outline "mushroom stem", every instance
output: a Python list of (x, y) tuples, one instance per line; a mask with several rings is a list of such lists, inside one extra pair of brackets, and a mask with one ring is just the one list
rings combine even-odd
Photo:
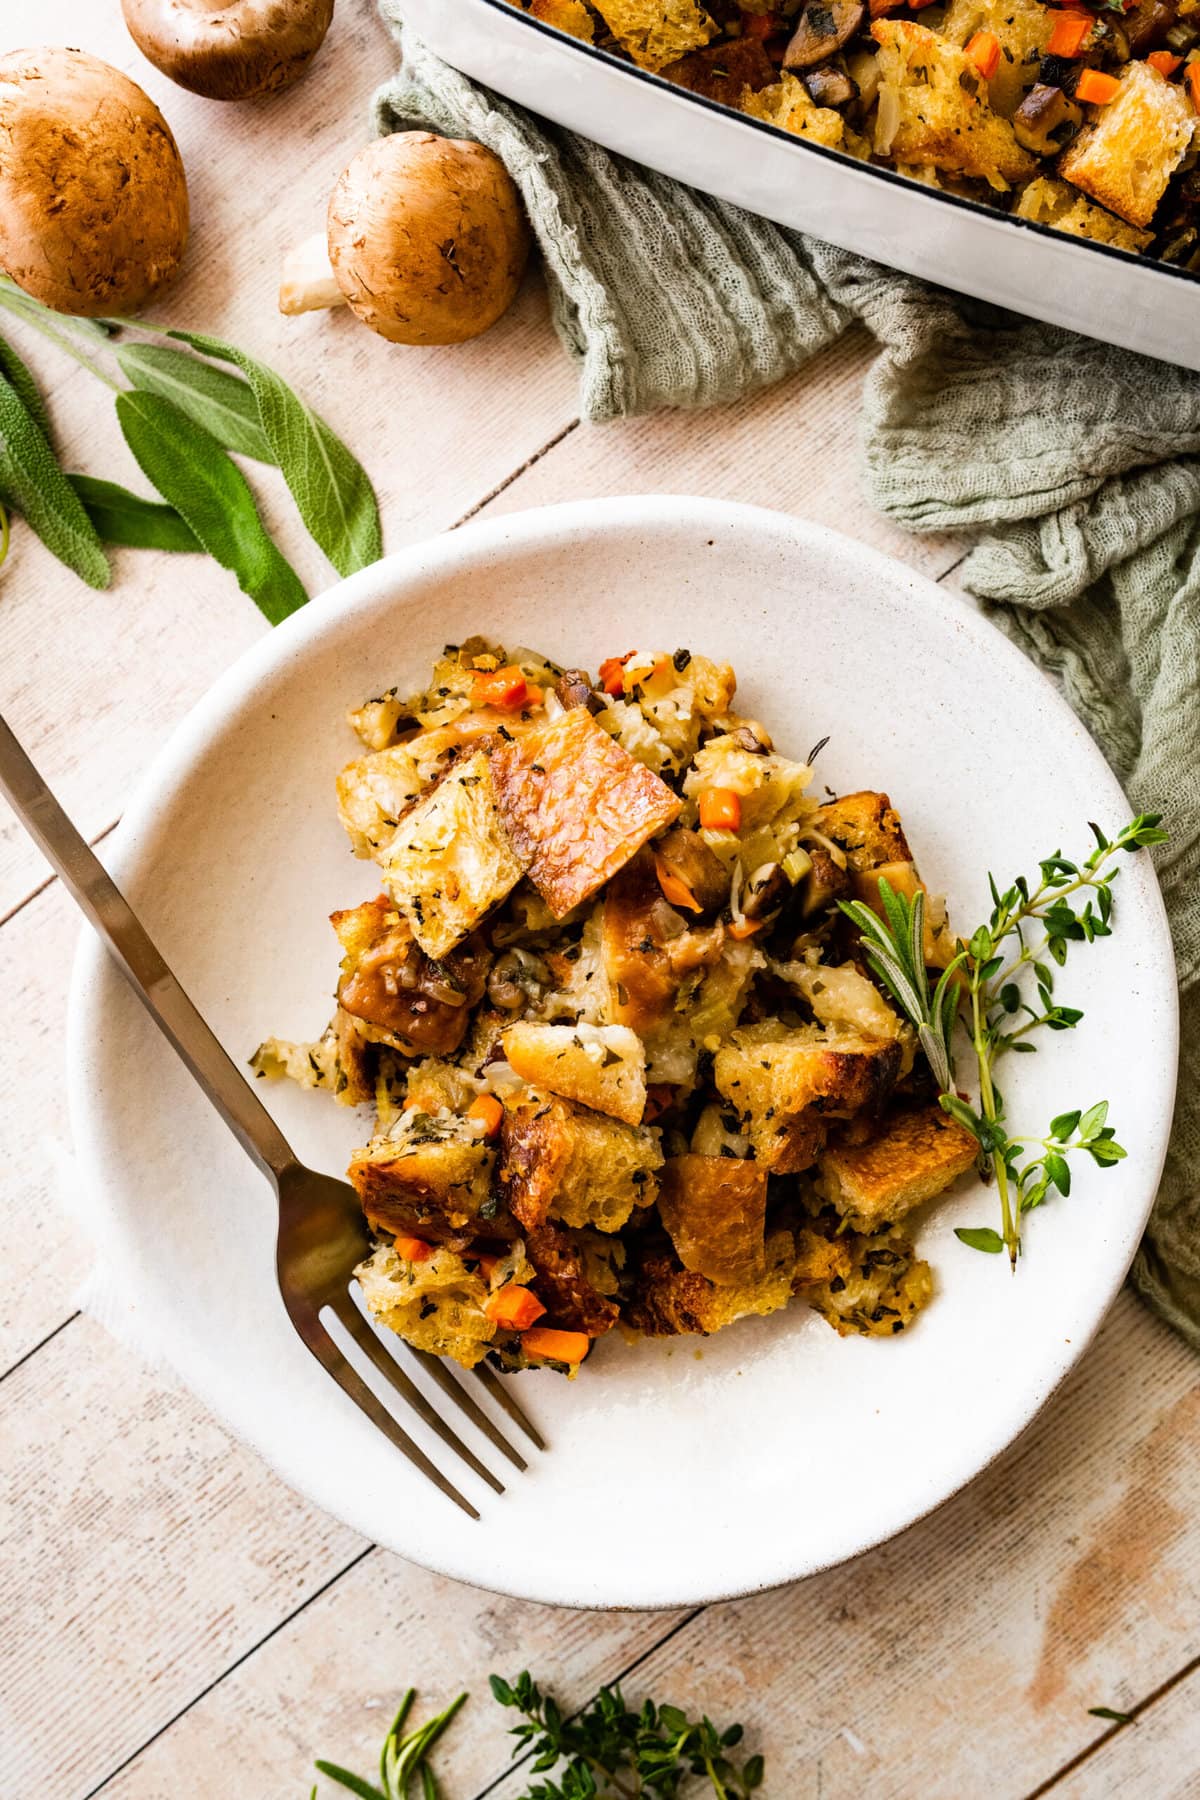
[(329, 256), (326, 233), (320, 230), (289, 251), (282, 265), (279, 295), (279, 311), (289, 316), (346, 305), (346, 299), (333, 274)]

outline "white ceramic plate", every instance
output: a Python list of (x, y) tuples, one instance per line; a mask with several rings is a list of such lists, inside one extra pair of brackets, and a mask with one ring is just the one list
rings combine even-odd
[(405, 0), (405, 21), (441, 58), (502, 95), (613, 150), (756, 213), (955, 290), (1184, 367), (1200, 370), (1200, 276), (1178, 267), (1067, 234), (907, 178), (882, 165), (864, 163), (685, 90), (517, 11), (507, 0)]
[[(975, 1185), (936, 1209), (919, 1232), (940, 1290), (917, 1329), (900, 1341), (842, 1340), (803, 1306), (702, 1339), (639, 1346), (604, 1339), (576, 1384), (544, 1371), (512, 1378), (553, 1447), (499, 1499), (463, 1475), (484, 1516), (473, 1525), (423, 1482), (328, 1381), (291, 1330), (275, 1291), (270, 1193), (141, 1012), (89, 933), (81, 942), (70, 1025), (70, 1096), (80, 1167), (92, 1180), (103, 1249), (139, 1316), (198, 1394), (293, 1484), (362, 1533), (433, 1569), (523, 1597), (586, 1606), (664, 1606), (732, 1595), (808, 1574), (892, 1535), (965, 1483), (1017, 1434), (1081, 1352), (1124, 1276), (1157, 1183), (1172, 1108), (1177, 1030), (1169, 932), (1148, 860), (1132, 858), (1121, 875), (1117, 938), (1078, 955), (1061, 985), (1087, 1024), (1016, 1063), (1008, 1078), (1012, 1116), (1031, 1125), (1105, 1096), (1130, 1157), (1112, 1171), (1081, 1169), (1073, 1194), (1034, 1217), (1020, 1274), (957, 1243), (953, 1226), (994, 1222), (994, 1199)], [(345, 582), (251, 649), (190, 715), (151, 770), (114, 843), (113, 866), (182, 980), (239, 1061), (266, 1035), (316, 1036), (328, 1015), (338, 952), (325, 915), (373, 893), (372, 865), (354, 861), (334, 813), (333, 774), (355, 749), (343, 711), (392, 683), (419, 685), (440, 645), (481, 629), (587, 666), (632, 644), (688, 645), (736, 664), (741, 702), (795, 755), (829, 732), (819, 776), (843, 791), (874, 784), (890, 791), (931, 885), (945, 889), (960, 924), (983, 914), (988, 864), (1011, 876), (1057, 846), (1086, 848), (1089, 817), (1115, 830), (1130, 810), (1095, 747), (1044, 678), (970, 608), (897, 563), (796, 519), (741, 506), (673, 497), (586, 502), (474, 525), (404, 552)], [(340, 1173), (363, 1122), (323, 1097), (272, 1084), (263, 1094), (304, 1158)]]

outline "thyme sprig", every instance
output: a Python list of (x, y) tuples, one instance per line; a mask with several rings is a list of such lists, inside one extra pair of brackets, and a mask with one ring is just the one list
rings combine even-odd
[(544, 1695), (526, 1671), (512, 1684), (493, 1674), (489, 1682), (496, 1702), (521, 1712), (524, 1722), (513, 1728), (517, 1756), (533, 1752), (532, 1772), (556, 1771), (554, 1779), (533, 1783), (521, 1800), (633, 1800), (652, 1795), (668, 1800), (691, 1791), (693, 1777), (705, 1782), (716, 1800), (743, 1800), (763, 1785), (763, 1758), (752, 1755), (738, 1768), (727, 1753), (743, 1739), (743, 1727), (737, 1723), (720, 1732), (707, 1716), (692, 1720), (679, 1708), (646, 1700), (637, 1712), (627, 1707), (619, 1686), (606, 1687), (578, 1714), (566, 1718), (552, 1696)]
[[(942, 1107), (978, 1140), (982, 1169), (995, 1180), (1000, 1201), (1001, 1229), (964, 1227), (955, 1234), (970, 1247), (995, 1254), (1005, 1249), (1014, 1268), (1021, 1248), (1021, 1219), (1055, 1191), (1065, 1196), (1071, 1189), (1070, 1154), (1080, 1150), (1101, 1167), (1110, 1167), (1126, 1155), (1108, 1122), (1108, 1101), (1058, 1114), (1042, 1136), (1012, 1130), (994, 1070), (1004, 1053), (1034, 1053), (1030, 1035), (1042, 1028), (1057, 1032), (1076, 1028), (1084, 1014), (1054, 998), (1055, 970), (1065, 965), (1071, 945), (1110, 936), (1119, 856), (1166, 841), (1159, 813), (1137, 815), (1113, 840), (1092, 823), (1096, 846), (1081, 864), (1057, 852), (1040, 861), (1037, 885), (1019, 875), (1003, 893), (989, 873), (993, 910), (967, 941), (957, 940), (955, 954), (931, 991), (925, 966), (924, 897), (899, 895), (884, 878), (879, 883), (884, 919), (860, 902), (842, 903), (842, 909), (859, 928), (867, 961), (913, 1025), (936, 1081)], [(955, 1084), (954, 1035), (964, 1000), (978, 1083), (978, 1101), (973, 1105)], [(1032, 976), (1037, 1005), (1027, 997), (1026, 977)]]
[[(740, 1723), (720, 1731), (707, 1716), (692, 1720), (679, 1708), (646, 1700), (636, 1712), (627, 1707), (619, 1686), (604, 1687), (581, 1711), (566, 1717), (558, 1703), (524, 1671), (511, 1682), (497, 1675), (490, 1676), (491, 1693), (500, 1706), (520, 1712), (523, 1722), (512, 1729), (514, 1759), (530, 1760), (530, 1774), (549, 1778), (532, 1782), (520, 1800), (675, 1800), (695, 1792), (697, 1783), (717, 1800), (745, 1800), (763, 1785), (764, 1758), (753, 1754), (738, 1766), (728, 1754), (744, 1737)], [(442, 1791), (427, 1757), (468, 1697), (465, 1693), (423, 1727), (404, 1732), (416, 1691), (409, 1687), (385, 1739), (380, 1760), (379, 1785), (328, 1761), (317, 1761), (316, 1769), (363, 1800), (409, 1800), (418, 1780), (420, 1800), (439, 1800)]]

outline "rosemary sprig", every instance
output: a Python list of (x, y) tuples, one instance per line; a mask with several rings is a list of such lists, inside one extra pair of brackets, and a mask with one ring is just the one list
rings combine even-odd
[[(937, 1083), (941, 1107), (977, 1138), (983, 1169), (995, 1179), (1000, 1202), (1001, 1228), (962, 1228), (955, 1234), (970, 1247), (995, 1254), (1005, 1249), (1014, 1268), (1021, 1248), (1021, 1217), (1043, 1203), (1052, 1189), (1066, 1196), (1071, 1189), (1070, 1152), (1083, 1151), (1100, 1167), (1110, 1167), (1126, 1155), (1107, 1122), (1108, 1101), (1059, 1114), (1042, 1137), (1011, 1131), (993, 1069), (1005, 1052), (1033, 1053), (1030, 1035), (1041, 1027), (1054, 1032), (1076, 1028), (1084, 1015), (1054, 998), (1055, 968), (1064, 966), (1071, 945), (1110, 936), (1118, 857), (1167, 840), (1158, 813), (1139, 814), (1111, 841), (1094, 823), (1095, 848), (1080, 865), (1056, 852), (1039, 863), (1040, 881), (1035, 885), (1019, 876), (1002, 894), (989, 874), (993, 907), (988, 920), (963, 942), (931, 993), (924, 963), (924, 898), (899, 895), (884, 878), (879, 884), (885, 919), (860, 902), (842, 903), (842, 909), (859, 928), (868, 962), (913, 1025)], [(955, 1086), (954, 1032), (964, 996), (980, 1094), (974, 1106)], [(1033, 976), (1038, 1005), (1031, 1005), (1021, 984), (1027, 975)]]
[(439, 1800), (440, 1789), (427, 1760), (429, 1753), (469, 1697), (464, 1691), (437, 1716), (406, 1734), (402, 1733), (416, 1696), (416, 1690), (410, 1686), (405, 1693), (382, 1747), (379, 1768), (379, 1786), (333, 1763), (318, 1759), (315, 1765), (318, 1770), (363, 1800), (408, 1800), (411, 1783), (420, 1776), (422, 1800)]
[[(494, 1674), (489, 1683), (495, 1701), (522, 1714), (522, 1723), (512, 1729), (514, 1758), (531, 1759), (531, 1775), (553, 1775), (526, 1788), (521, 1800), (675, 1800), (696, 1791), (697, 1782), (717, 1800), (745, 1800), (763, 1785), (763, 1757), (751, 1755), (739, 1767), (728, 1754), (744, 1737), (740, 1723), (720, 1731), (706, 1716), (692, 1720), (679, 1708), (646, 1700), (637, 1712), (628, 1709), (618, 1686), (602, 1688), (590, 1703), (571, 1717), (523, 1671), (512, 1683)], [(430, 1751), (467, 1699), (465, 1693), (424, 1726), (403, 1734), (416, 1692), (408, 1688), (383, 1745), (378, 1785), (325, 1760), (315, 1763), (318, 1770), (363, 1800), (410, 1800), (411, 1784), (420, 1779), (420, 1800), (439, 1800), (441, 1790), (427, 1759)]]

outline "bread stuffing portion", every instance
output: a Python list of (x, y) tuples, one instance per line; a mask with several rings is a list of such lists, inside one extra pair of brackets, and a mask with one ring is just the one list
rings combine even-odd
[[(1068, 235), (1200, 272), (1200, 182), (1196, 128), (1200, 107), (1200, 0), (1113, 0), (1087, 7), (1059, 0), (714, 0), (706, 8), (694, 0), (508, 0), (520, 10), (709, 104), (720, 104), (763, 127), (805, 140), (819, 155), (832, 152), (885, 167), (902, 177)], [(821, 180), (815, 164), (795, 179)]]
[[(543, 1367), (574, 1378), (597, 1343), (715, 1333), (799, 1305), (847, 1336), (897, 1337), (934, 1295), (932, 1274), (915, 1247), (921, 1211), (975, 1165), (976, 1141), (941, 1110), (915, 1032), (873, 972), (847, 902), (882, 905), (889, 891), (925, 895), (925, 964), (936, 975), (957, 949), (944, 901), (927, 891), (894, 800), (881, 788), (836, 795), (756, 717), (737, 709), (734, 669), (683, 647), (612, 654), (590, 671), (481, 636), (445, 648), (423, 688), (389, 687), (349, 713), (360, 748), (333, 777), (331, 803), (347, 834), (347, 905), (333, 914), (329, 969), (334, 1017), (313, 1043), (267, 1039), (252, 1062), (260, 1077), (289, 1080), (359, 1110), (364, 1130), (347, 1170), (375, 1244), (357, 1274), (370, 1314), (417, 1349), (473, 1366), (486, 1358), (505, 1373)], [(803, 719), (802, 741), (820, 737), (820, 714)], [(697, 18), (684, 7), (674, 16), (685, 38)]]

